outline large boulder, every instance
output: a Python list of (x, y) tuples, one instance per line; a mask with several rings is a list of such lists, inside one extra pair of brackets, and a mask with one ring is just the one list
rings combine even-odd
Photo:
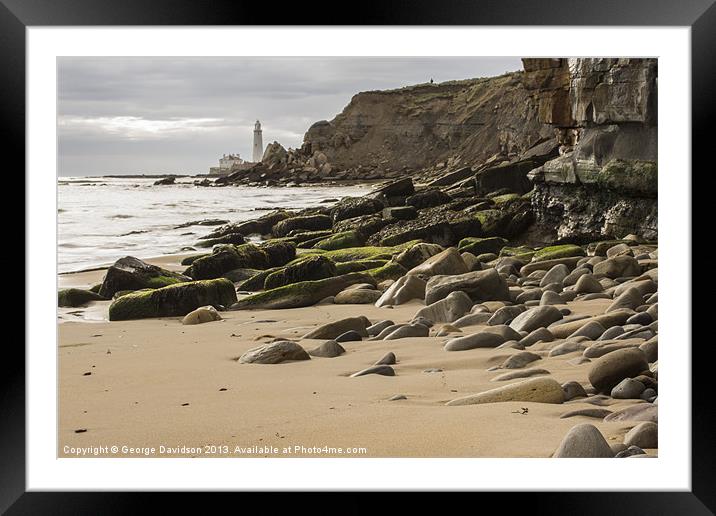
[(490, 332), (482, 332), (454, 338), (447, 341), (444, 347), (445, 351), (458, 351), (469, 350), (479, 348), (495, 348), (505, 342), (505, 338), (499, 334)]
[(313, 231), (329, 229), (333, 226), (331, 217), (326, 215), (317, 214), (315, 215), (306, 215), (293, 217), (282, 220), (272, 227), (272, 235), (279, 237), (283, 237), (287, 235), (292, 231), (297, 229), (309, 231)]
[(469, 270), (458, 250), (454, 247), (450, 247), (441, 252), (430, 257), (421, 264), (407, 271), (409, 275), (421, 275), (425, 276), (448, 275), (462, 274), (468, 272)]
[(326, 298), (337, 294), (352, 284), (367, 283), (376, 286), (376, 281), (371, 275), (357, 272), (319, 280), (299, 282), (251, 295), (241, 299), (230, 307), (233, 310), (295, 308), (313, 305)]
[(399, 305), (407, 302), (413, 299), (424, 299), (426, 282), (417, 276), (413, 275), (407, 275), (400, 278), (387, 289), (375, 303), (376, 307)]
[(313, 248), (328, 251), (347, 248), (360, 247), (364, 245), (366, 240), (364, 235), (358, 231), (352, 230), (334, 234), (323, 239), (313, 245)]
[(194, 280), (219, 278), (225, 273), (235, 269), (242, 268), (265, 269), (269, 267), (269, 259), (266, 251), (253, 244), (250, 243), (236, 246), (228, 244), (214, 247), (212, 253), (194, 260), (184, 273)]
[(264, 289), (268, 290), (303, 281), (310, 281), (333, 277), (337, 274), (335, 263), (331, 260), (320, 255), (314, 255), (303, 259), (269, 274), (264, 281)]
[(116, 292), (128, 290), (154, 289), (181, 282), (189, 281), (193, 278), (177, 273), (166, 270), (133, 257), (127, 256), (118, 260), (108, 268), (98, 293), (101, 297), (111, 299)]
[(342, 291), (335, 296), (334, 301), (335, 304), (374, 304), (381, 296), (381, 292), (374, 289), (359, 289), (355, 288), (353, 289), (349, 289)]
[(586, 254), (583, 248), (579, 246), (571, 244), (564, 244), (562, 245), (551, 246), (538, 250), (533, 256), (532, 261), (537, 262), (562, 258), (577, 257), (582, 257)]
[(239, 359), (239, 363), (276, 364), (287, 361), (302, 360), (310, 360), (310, 356), (301, 346), (294, 342), (290, 341), (278, 341), (259, 346), (251, 349), (244, 353)]
[(211, 280), (183, 282), (152, 290), (145, 290), (124, 295), (116, 299), (109, 307), (109, 320), (112, 321), (158, 317), (183, 316), (196, 309), (205, 305), (220, 306), (228, 306), (236, 301), (236, 293), (233, 285), (228, 279), (220, 278)]
[(437, 189), (429, 189), (415, 194), (407, 198), (405, 202), (406, 205), (411, 206), (419, 210), (422, 209), (429, 208), (445, 204), (451, 201), (451, 197), (442, 191)]
[(511, 321), (510, 327), (517, 331), (522, 331), (531, 332), (539, 328), (546, 327), (555, 322), (563, 318), (563, 314), (555, 306), (549, 305), (543, 305), (528, 310), (520, 314)]
[(375, 198), (367, 197), (345, 197), (335, 204), (331, 211), (331, 216), (334, 223), (344, 220), (360, 216), (372, 214), (383, 211), (384, 206), (383, 202)]
[(605, 354), (592, 363), (588, 376), (590, 382), (598, 392), (610, 393), (612, 389), (625, 378), (632, 378), (649, 369), (648, 363), (644, 354), (641, 350), (636, 347), (619, 349), (610, 353)]
[(260, 248), (266, 255), (269, 267), (280, 267), (290, 262), (296, 258), (296, 246), (294, 243), (276, 240), (271, 240), (261, 245)]
[(394, 259), (398, 263), (410, 271), (432, 257), (444, 251), (443, 247), (436, 244), (422, 242), (412, 246), (398, 254)]
[(372, 323), (364, 316), (358, 316), (341, 319), (322, 325), (303, 336), (302, 339), (334, 339), (344, 333), (350, 331), (356, 331), (362, 337), (367, 337), (366, 328)]
[(477, 256), (487, 253), (491, 253), (498, 254), (506, 246), (508, 242), (505, 238), (498, 237), (480, 238), (474, 237), (468, 237), (461, 240), (458, 245), (458, 248), (461, 253), (465, 252), (469, 252)]
[(461, 291), (457, 291), (451, 293), (444, 298), (421, 309), (416, 314), (414, 318), (423, 317), (435, 323), (450, 323), (455, 321), (469, 312), (472, 307), (473, 302), (467, 294)]
[(604, 260), (594, 265), (593, 270), (594, 275), (607, 277), (613, 279), (621, 277), (628, 277), (639, 276), (641, 273), (641, 267), (638, 262), (633, 256), (623, 255)]
[(508, 285), (493, 267), (482, 271), (477, 271), (447, 276), (442, 275), (430, 277), (426, 285), (426, 292), (425, 301), (427, 305), (444, 298), (452, 292), (457, 291), (466, 292), (474, 302), (493, 301), (510, 301)]
[(564, 394), (561, 385), (555, 380), (551, 378), (541, 377), (526, 380), (502, 386), (480, 393), (466, 396), (449, 401), (446, 405), (451, 406), (507, 402), (514, 401), (559, 404), (563, 403), (564, 399)]
[(200, 240), (209, 239), (216, 239), (227, 235), (234, 234), (248, 235), (255, 234), (266, 235), (270, 234), (273, 226), (282, 220), (293, 216), (293, 213), (282, 210), (278, 210), (266, 214), (258, 218), (247, 221), (235, 223), (230, 223), (217, 228), (207, 235), (199, 238)]

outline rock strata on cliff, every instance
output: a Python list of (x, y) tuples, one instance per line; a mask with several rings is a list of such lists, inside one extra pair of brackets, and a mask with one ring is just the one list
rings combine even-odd
[(574, 59), (523, 59), (525, 71), (524, 84), (532, 91), (538, 106), (540, 121), (553, 127), (560, 144), (560, 156), (531, 171), (529, 175), (535, 186), (532, 201), (537, 222), (541, 227), (551, 229), (555, 238), (582, 240), (603, 236), (621, 237), (631, 233), (647, 239), (657, 239), (657, 191), (658, 177), (657, 154), (657, 63), (655, 59), (578, 58)]

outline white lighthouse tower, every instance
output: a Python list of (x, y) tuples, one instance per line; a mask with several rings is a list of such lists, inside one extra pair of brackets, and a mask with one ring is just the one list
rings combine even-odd
[(255, 124), (254, 132), (253, 145), (253, 162), (261, 162), (263, 155), (263, 151), (262, 132), (261, 125), (258, 119)]

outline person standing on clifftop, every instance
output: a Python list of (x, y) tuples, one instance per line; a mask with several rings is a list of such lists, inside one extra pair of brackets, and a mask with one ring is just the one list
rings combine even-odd
[(433, 78), (430, 79), (430, 84), (433, 84)]

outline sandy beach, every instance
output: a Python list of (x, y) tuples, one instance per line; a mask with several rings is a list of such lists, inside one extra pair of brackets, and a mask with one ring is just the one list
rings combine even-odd
[[(347, 456), (322, 447), (354, 449), (354, 455), (368, 457), (549, 457), (572, 426), (584, 422), (596, 425), (611, 444), (619, 442), (635, 422), (612, 422), (581, 416), (560, 419), (560, 415), (576, 409), (598, 407), (579, 399), (561, 404), (514, 402), (464, 406), (444, 406), (450, 399), (491, 389), (503, 382), (490, 381), (506, 370), (486, 371), (519, 351), (511, 349), (477, 349), (451, 353), (443, 350), (444, 336), (342, 343), (348, 353), (336, 358), (317, 358), (274, 365), (240, 364), (235, 360), (248, 349), (278, 337), (295, 339), (324, 323), (361, 314), (375, 322), (385, 319), (407, 323), (424, 303), (414, 301), (389, 309), (366, 305), (325, 305), (296, 309), (222, 312), (223, 320), (194, 326), (183, 326), (179, 317), (117, 322), (62, 322), (59, 326), (59, 428), (58, 457), (75, 456), (90, 447), (109, 447), (101, 456), (335, 456)], [(588, 364), (569, 365), (581, 352), (547, 358), (548, 349), (563, 341), (557, 340), (536, 351), (542, 358), (534, 367), (544, 368), (560, 383), (575, 380), (587, 386)], [(369, 366), (390, 350), (398, 356), (394, 377), (372, 375), (350, 379), (349, 374)], [(61, 286), (85, 286), (101, 281), (102, 270), (60, 276)], [(576, 314), (600, 314), (611, 300), (568, 302), (566, 306)], [(87, 308), (60, 309), (62, 319), (72, 318), (66, 312), (87, 312), (100, 319), (110, 302), (92, 302)], [(146, 261), (176, 271), (181, 257), (169, 256)], [(615, 410), (634, 404), (636, 400), (612, 400), (604, 408)], [(201, 453), (176, 453), (171, 448), (198, 448)], [(483, 325), (463, 329), (464, 335), (482, 330)], [(307, 350), (321, 341), (301, 340)], [(388, 401), (395, 394), (405, 394), (406, 400)], [(123, 446), (138, 448), (135, 453), (122, 453)], [(155, 448), (154, 455), (142, 448)], [(112, 454), (112, 445), (121, 449)]]

